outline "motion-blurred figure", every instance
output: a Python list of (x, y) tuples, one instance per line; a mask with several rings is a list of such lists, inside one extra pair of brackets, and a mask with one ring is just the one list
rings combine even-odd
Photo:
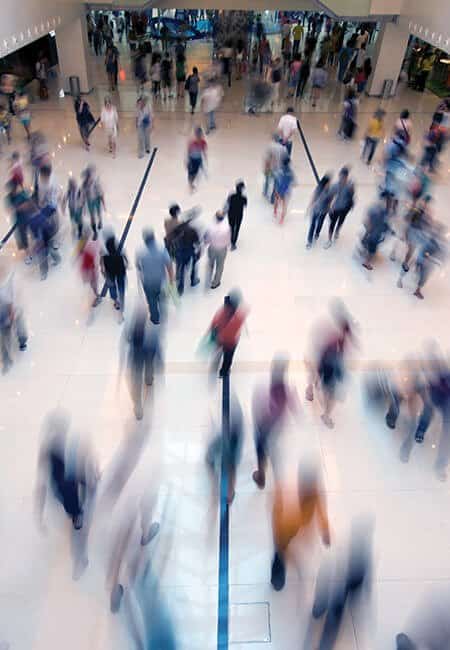
[(16, 334), (20, 350), (23, 351), (27, 349), (27, 340), (28, 338), (23, 315), (23, 311), (16, 285), (14, 274), (8, 267), (6, 262), (2, 260), (0, 266), (0, 343), (2, 363), (2, 371), (5, 375), (12, 365), (13, 361), (12, 343), (13, 331)]
[(72, 522), (73, 529), (72, 538), (73, 568), (73, 578), (78, 579), (88, 565), (87, 545), (96, 488), (100, 475), (96, 461), (88, 445), (76, 437), (68, 438), (69, 420), (65, 413), (56, 410), (49, 415), (45, 424), (45, 434), (39, 454), (36, 494), (36, 509), (39, 525), (45, 530), (43, 519), (45, 506), (49, 490), (53, 495), (54, 499), (61, 505)]
[(166, 284), (167, 278), (172, 284), (174, 280), (174, 276), (172, 264), (168, 251), (157, 244), (153, 230), (149, 228), (144, 228), (142, 234), (144, 246), (136, 255), (136, 267), (138, 274), (138, 279), (140, 282), (148, 304), (151, 322), (158, 326), (165, 315), (164, 311), (164, 298), (163, 294)]
[(402, 279), (409, 270), (410, 263), (417, 249), (424, 243), (426, 236), (426, 231), (430, 229), (432, 220), (431, 211), (431, 195), (427, 195), (422, 198), (418, 199), (407, 211), (404, 218), (405, 222), (405, 240), (407, 247), (406, 254), (401, 266), (401, 270), (397, 285), (401, 289), (403, 286)]
[(448, 614), (450, 606), (450, 594), (448, 587), (440, 588), (433, 588), (433, 591), (426, 594), (414, 611), (410, 621), (406, 628), (406, 633), (399, 633), (396, 637), (396, 650), (445, 650), (450, 647), (450, 620)]
[(229, 430), (226, 436), (222, 430), (215, 436), (208, 446), (206, 457), (206, 461), (213, 484), (217, 487), (220, 483), (221, 471), (221, 463), (223, 458), (228, 484), (227, 500), (230, 505), (235, 495), (236, 471), (241, 459), (244, 433), (244, 422), (242, 409), (236, 397), (233, 397), (230, 404), (229, 425)]
[(128, 259), (124, 251), (120, 247), (114, 234), (110, 234), (106, 239), (105, 244), (106, 251), (101, 255), (101, 268), (105, 278), (107, 287), (114, 304), (115, 309), (119, 311), (120, 315), (120, 322), (122, 322), (124, 317), (125, 303), (126, 279), (128, 264)]
[(347, 600), (354, 616), (361, 610), (363, 603), (363, 598), (370, 594), (372, 578), (372, 541), (373, 525), (363, 518), (353, 520), (347, 550), (344, 556), (331, 571), (325, 565), (320, 572), (317, 580), (315, 597), (312, 614), (315, 619), (321, 618), (326, 612), (324, 625), (318, 650), (331, 650), (334, 646), (338, 636)]
[(313, 194), (310, 205), (308, 209), (311, 216), (310, 226), (308, 232), (306, 248), (311, 248), (314, 242), (318, 240), (323, 224), (325, 218), (329, 210), (331, 202), (333, 197), (331, 191), (331, 179), (330, 175), (326, 174), (320, 180)]
[(134, 408), (135, 417), (139, 420), (143, 418), (144, 383), (149, 388), (153, 383), (155, 371), (162, 369), (163, 361), (159, 329), (153, 323), (149, 323), (145, 310), (139, 305), (135, 310), (130, 323), (126, 325), (122, 334), (120, 356), (121, 360), (120, 369), (122, 370), (124, 363), (124, 357), (126, 357), (126, 362), (129, 386)]
[(289, 410), (295, 414), (299, 413), (300, 405), (296, 389), (290, 387), (287, 381), (287, 375), (289, 363), (288, 357), (275, 357), (272, 362), (270, 378), (268, 383), (258, 386), (254, 392), (252, 405), (253, 415), (255, 444), (258, 468), (253, 473), (252, 478), (260, 489), (265, 488), (267, 460), (270, 459), (275, 474), (275, 464), (274, 459), (276, 452), (275, 447), (277, 439)]
[(41, 280), (46, 280), (48, 273), (50, 259), (54, 266), (60, 263), (61, 258), (57, 248), (56, 238), (59, 230), (59, 217), (58, 213), (59, 191), (52, 173), (52, 169), (50, 165), (42, 165), (39, 170), (35, 192), (37, 202), (39, 210), (30, 220), (30, 228), (36, 242), (36, 247), (39, 257), (40, 270)]
[(111, 533), (112, 545), (108, 563), (106, 584), (110, 594), (110, 609), (114, 614), (120, 609), (125, 587), (132, 588), (139, 572), (142, 568), (142, 562), (144, 558), (144, 549), (159, 532), (160, 524), (151, 520), (154, 506), (154, 498), (146, 504), (142, 497), (137, 506), (131, 500), (124, 505), (119, 522)]
[(213, 361), (211, 372), (215, 374), (222, 358), (222, 365), (219, 374), (222, 378), (229, 374), (233, 359), (247, 315), (248, 309), (243, 303), (242, 295), (240, 291), (235, 289), (231, 291), (225, 299), (225, 305), (217, 311), (212, 321), (209, 329), (207, 335), (214, 345), (215, 349), (215, 357)]
[(386, 204), (385, 195), (382, 191), (376, 201), (369, 207), (364, 224), (365, 232), (361, 240), (361, 248), (360, 253), (363, 267), (370, 271), (374, 269), (372, 262), (377, 252), (379, 246), (384, 240), (386, 235), (390, 229), (388, 221), (389, 213)]
[(225, 219), (225, 215), (222, 210), (217, 211), (213, 222), (207, 229), (204, 235), (204, 240), (208, 247), (207, 251), (208, 261), (206, 280), (206, 286), (215, 289), (220, 286), (226, 257), (231, 243), (231, 229), (228, 220)]
[(82, 185), (83, 201), (87, 208), (90, 218), (94, 239), (97, 239), (98, 234), (98, 230), (102, 229), (103, 223), (103, 213), (106, 208), (103, 189), (98, 175), (94, 165), (89, 165), (82, 171)]
[(323, 543), (328, 546), (330, 542), (330, 535), (326, 504), (321, 489), (317, 468), (313, 464), (303, 463), (299, 466), (297, 491), (285, 487), (278, 482), (275, 489), (272, 517), (272, 524), (275, 549), (272, 563), (271, 582), (275, 590), (279, 591), (284, 587), (286, 576), (286, 552), (291, 541), (300, 533), (304, 544), (309, 540), (315, 529), (314, 523), (317, 523)]
[(320, 388), (323, 411), (321, 418), (325, 425), (330, 428), (335, 427), (331, 416), (336, 400), (336, 395), (339, 384), (343, 382), (345, 373), (345, 354), (349, 343), (355, 343), (355, 339), (351, 324), (351, 317), (342, 301), (336, 300), (331, 303), (331, 312), (334, 322), (333, 328), (328, 325), (322, 330), (320, 338), (315, 341), (316, 348), (315, 353), (315, 360), (307, 364), (309, 368), (310, 376), (305, 395), (308, 401), (314, 401), (314, 386)]

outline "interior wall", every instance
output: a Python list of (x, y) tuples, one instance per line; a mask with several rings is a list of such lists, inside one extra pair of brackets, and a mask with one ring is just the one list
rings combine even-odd
[(404, 0), (402, 15), (402, 20), (412, 34), (417, 36), (429, 43), (449, 53), (450, 51), (450, 2), (447, 0)]
[(43, 36), (52, 30), (57, 30), (79, 16), (84, 12), (84, 4), (75, 0), (1, 0), (2, 18), (0, 22), (0, 58)]

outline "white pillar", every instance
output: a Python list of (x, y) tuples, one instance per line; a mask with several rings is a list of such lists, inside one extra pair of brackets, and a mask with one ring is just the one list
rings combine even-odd
[(391, 22), (385, 23), (382, 27), (377, 39), (375, 46), (375, 51), (372, 62), (373, 71), (369, 82), (368, 95), (381, 96), (383, 89), (383, 84), (385, 80), (393, 79), (393, 84), (391, 94), (395, 93), (409, 37), (409, 33), (405, 26), (403, 21), (399, 20), (397, 23)]
[(88, 42), (85, 16), (82, 16), (75, 19), (66, 25), (62, 26), (56, 33), (57, 46), (62, 86), (65, 92), (69, 92), (69, 76), (78, 76), (80, 80), (80, 86), (81, 92), (86, 93), (92, 89), (88, 67)]

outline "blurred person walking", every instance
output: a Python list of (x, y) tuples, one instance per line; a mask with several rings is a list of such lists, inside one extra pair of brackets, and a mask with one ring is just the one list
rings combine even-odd
[(309, 371), (309, 381), (304, 395), (309, 402), (314, 400), (314, 386), (320, 387), (323, 411), (321, 418), (324, 424), (329, 428), (334, 428), (334, 423), (330, 415), (334, 408), (339, 384), (343, 382), (345, 375), (345, 355), (349, 343), (355, 344), (355, 339), (350, 322), (350, 317), (345, 307), (340, 301), (336, 300), (331, 306), (331, 311), (335, 326), (326, 329), (321, 340), (314, 342), (318, 346), (315, 355), (315, 360), (307, 363)]
[(194, 191), (196, 187), (196, 180), (201, 169), (204, 168), (204, 164), (207, 159), (207, 143), (205, 137), (204, 139), (203, 131), (200, 127), (196, 127), (194, 131), (193, 137), (189, 140), (187, 148), (187, 158), (186, 163), (188, 175), (188, 182), (191, 191)]
[(239, 342), (241, 331), (244, 325), (248, 311), (247, 307), (243, 304), (242, 293), (238, 290), (232, 290), (225, 299), (224, 306), (217, 311), (206, 334), (206, 338), (214, 344), (216, 351), (211, 368), (211, 374), (216, 374), (221, 360), (223, 360), (219, 374), (221, 378), (229, 374), (236, 349)]
[(367, 127), (365, 138), (361, 156), (362, 160), (368, 165), (370, 165), (374, 156), (380, 140), (383, 140), (385, 134), (384, 123), (385, 111), (381, 109), (376, 110)]
[(206, 286), (215, 289), (219, 287), (221, 282), (226, 255), (231, 242), (231, 231), (229, 223), (225, 220), (223, 211), (217, 211), (215, 216), (214, 223), (205, 231), (204, 240), (208, 247), (207, 256), (208, 254), (208, 266), (206, 278)]
[(142, 158), (145, 153), (150, 154), (150, 135), (153, 128), (153, 117), (148, 100), (147, 96), (143, 95), (138, 98), (137, 103), (136, 125), (138, 137), (138, 157)]
[(350, 177), (350, 173), (348, 167), (342, 167), (339, 173), (338, 181), (331, 186), (331, 202), (329, 212), (329, 217), (330, 221), (328, 235), (328, 240), (324, 247), (329, 248), (339, 237), (342, 226), (348, 214), (354, 206), (354, 196), (355, 192), (353, 183)]
[(246, 195), (244, 194), (245, 184), (243, 181), (236, 181), (235, 192), (229, 195), (226, 204), (224, 212), (228, 214), (228, 220), (231, 231), (231, 250), (235, 250), (237, 246), (237, 242), (243, 218), (244, 209), (247, 208), (248, 201)]
[(87, 207), (89, 213), (94, 240), (97, 239), (98, 231), (102, 229), (103, 225), (103, 212), (106, 208), (103, 189), (98, 175), (94, 165), (88, 165), (82, 173), (82, 183), (81, 188), (83, 196), (83, 200)]
[(346, 92), (346, 97), (343, 104), (343, 111), (340, 126), (338, 132), (338, 136), (345, 140), (351, 140), (354, 136), (357, 124), (356, 122), (357, 112), (357, 103), (354, 90), (350, 87)]
[(160, 324), (161, 320), (166, 314), (162, 313), (163, 302), (163, 292), (165, 288), (167, 279), (172, 283), (174, 280), (174, 276), (172, 264), (170, 257), (166, 249), (161, 247), (157, 244), (153, 230), (146, 227), (142, 233), (144, 244), (144, 248), (137, 253), (136, 258), (136, 267), (138, 274), (139, 281), (146, 297), (149, 309), (151, 322), (156, 325)]
[[(192, 218), (179, 222), (177, 216), (169, 222), (171, 228), (165, 239), (166, 247), (172, 257), (176, 262), (176, 275), (177, 289), (180, 296), (184, 294), (185, 274), (190, 263), (191, 267), (190, 279), (191, 287), (197, 286), (200, 281), (197, 274), (196, 266), (200, 257), (201, 249), (200, 239), (197, 231), (192, 224)], [(172, 228), (174, 222), (177, 224)]]
[(299, 466), (297, 490), (287, 489), (278, 480), (276, 484), (272, 512), (272, 522), (274, 545), (275, 549), (272, 562), (271, 577), (271, 584), (276, 591), (282, 590), (285, 584), (286, 576), (286, 554), (290, 543), (297, 535), (301, 534), (302, 544), (307, 544), (316, 528), (313, 523), (317, 525), (324, 545), (330, 546), (330, 534), (326, 504), (316, 467), (304, 463)]
[(173, 64), (172, 60), (168, 51), (165, 54), (161, 63), (161, 77), (162, 99), (167, 101), (171, 96), (172, 80), (172, 72)]
[(120, 321), (122, 323), (125, 306), (126, 277), (128, 265), (128, 260), (126, 255), (123, 250), (119, 250), (119, 245), (114, 234), (106, 237), (105, 246), (106, 251), (101, 255), (100, 266), (106, 281), (107, 288), (114, 303), (114, 308), (120, 312)]
[(324, 175), (320, 180), (318, 185), (314, 191), (309, 210), (311, 217), (310, 225), (307, 238), (307, 249), (311, 248), (314, 242), (318, 240), (326, 216), (329, 210), (332, 199), (331, 184), (331, 179), (330, 175)]
[(284, 146), (280, 143), (280, 139), (277, 133), (272, 134), (272, 140), (265, 152), (263, 162), (264, 183), (263, 190), (263, 195), (273, 204), (275, 197), (274, 192), (274, 180), (277, 173), (281, 166), (282, 161), (287, 154)]
[(64, 213), (67, 207), (69, 211), (69, 215), (72, 227), (72, 232), (79, 240), (82, 238), (83, 228), (83, 215), (85, 204), (82, 188), (78, 186), (76, 181), (73, 177), (69, 177), (67, 189), (62, 200), (62, 210)]
[(86, 229), (79, 242), (78, 254), (78, 258), (81, 276), (83, 283), (88, 285), (92, 291), (94, 298), (92, 305), (93, 309), (101, 303), (101, 297), (99, 289), (100, 251), (100, 245), (97, 239)]
[(20, 90), (13, 104), (15, 112), (25, 131), (28, 140), (30, 139), (31, 131), (31, 112), (29, 106), (29, 100), (28, 96), (24, 90)]
[(270, 378), (268, 383), (258, 385), (254, 391), (252, 402), (252, 409), (254, 428), (254, 438), (257, 461), (257, 468), (252, 475), (253, 480), (260, 489), (264, 489), (266, 481), (267, 460), (271, 460), (273, 472), (276, 480), (276, 442), (289, 411), (297, 415), (300, 409), (300, 404), (296, 389), (289, 386), (287, 379), (289, 360), (280, 356), (273, 359), (271, 366)]
[(28, 337), (23, 314), (23, 309), (13, 270), (12, 272), (6, 263), (3, 259), (0, 268), (0, 343), (2, 366), (2, 371), (5, 375), (13, 364), (12, 339), (14, 333), (17, 338), (19, 350), (24, 352), (27, 348)]
[(94, 128), (95, 120), (90, 110), (89, 104), (80, 96), (78, 96), (75, 101), (74, 106), (77, 122), (82, 140), (85, 146), (86, 150), (90, 150), (90, 145), (89, 138), (91, 130)]
[(304, 90), (308, 81), (310, 75), (311, 67), (311, 59), (308, 57), (303, 60), (302, 65), (300, 69), (298, 82), (295, 94), (296, 98), (302, 98), (303, 96)]
[(186, 79), (186, 58), (184, 52), (177, 54), (176, 61), (176, 70), (177, 92), (177, 98), (184, 98), (185, 85)]
[(112, 42), (108, 43), (105, 55), (105, 65), (108, 78), (110, 91), (113, 92), (117, 88), (118, 82), (119, 58), (119, 52), (116, 46)]
[(189, 95), (189, 99), (191, 110), (191, 114), (194, 114), (197, 102), (198, 94), (199, 93), (200, 79), (198, 72), (198, 68), (194, 67), (191, 74), (187, 78), (185, 84), (185, 90), (187, 90)]
[(287, 154), (283, 159), (280, 167), (277, 171), (274, 177), (274, 218), (277, 219), (278, 213), (278, 209), (281, 205), (281, 210), (279, 219), (279, 223), (281, 226), (284, 222), (293, 186), (296, 185), (296, 179), (292, 169), (290, 157)]
[(285, 147), (289, 156), (291, 156), (292, 150), (292, 139), (293, 135), (297, 130), (297, 120), (294, 113), (294, 109), (292, 107), (288, 107), (285, 114), (281, 117), (278, 124), (277, 131), (280, 137), (280, 141)]
[(328, 75), (324, 67), (324, 62), (321, 58), (313, 70), (312, 77), (312, 90), (311, 95), (312, 107), (315, 107), (317, 102), (320, 98), (321, 90), (326, 86)]
[[(149, 324), (145, 310), (138, 306), (134, 312), (131, 321), (123, 330), (121, 342), (120, 367), (122, 370), (126, 356), (126, 364), (130, 394), (133, 404), (134, 414), (137, 420), (142, 420), (144, 413), (145, 386), (149, 387), (153, 384), (155, 372), (163, 368), (163, 363), (160, 329), (153, 322)], [(119, 378), (122, 371), (120, 369)]]
[(217, 82), (211, 81), (204, 89), (201, 94), (201, 105), (205, 116), (206, 126), (206, 135), (217, 128), (216, 125), (215, 114), (221, 103), (223, 96), (223, 91), (221, 85)]
[(101, 123), (106, 133), (109, 151), (115, 159), (117, 146), (118, 124), (118, 114), (116, 108), (112, 103), (111, 98), (107, 96), (104, 100), (104, 106), (101, 112)]

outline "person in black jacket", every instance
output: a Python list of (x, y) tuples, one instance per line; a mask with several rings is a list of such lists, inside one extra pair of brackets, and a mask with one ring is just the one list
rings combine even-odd
[(90, 148), (89, 135), (95, 123), (95, 120), (90, 110), (89, 104), (79, 96), (75, 99), (74, 107), (77, 121), (81, 137), (87, 150)]
[(197, 275), (196, 265), (200, 256), (200, 240), (197, 230), (192, 226), (190, 218), (176, 227), (172, 232), (169, 238), (172, 249), (173, 249), (176, 262), (176, 278), (178, 294), (182, 295), (184, 291), (185, 274), (188, 266), (191, 264), (191, 276), (190, 278), (192, 287), (196, 286), (200, 281)]
[(226, 209), (231, 231), (231, 250), (235, 250), (243, 217), (244, 210), (247, 206), (247, 198), (244, 194), (245, 185), (243, 181), (238, 181), (236, 184), (236, 190), (234, 193), (230, 194), (227, 200)]

